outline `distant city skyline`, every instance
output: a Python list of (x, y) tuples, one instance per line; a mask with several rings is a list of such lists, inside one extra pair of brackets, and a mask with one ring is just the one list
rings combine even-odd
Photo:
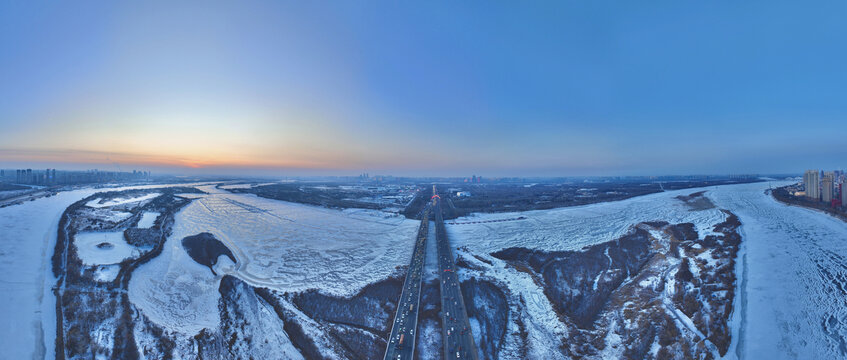
[(778, 1), (740, 4), (736, 2), (570, 3), (513, 6), (507, 3), (309, 3), (276, 1), (251, 3), (201, 2), (3, 3), (0, 12), (0, 168), (139, 169), (177, 174), (272, 176), (352, 175), (364, 172), (405, 176), (586, 176), (801, 173), (810, 168), (847, 168), (847, 71), (846, 21), (847, 2), (827, 1), (812, 5)]

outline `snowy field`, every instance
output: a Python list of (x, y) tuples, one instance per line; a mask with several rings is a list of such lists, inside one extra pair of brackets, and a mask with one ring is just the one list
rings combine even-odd
[(172, 236), (168, 240), (162, 254), (135, 271), (129, 286), (130, 299), (150, 319), (168, 329), (192, 336), (202, 328), (215, 326), (219, 321), (217, 309), (219, 275), (215, 277), (208, 268), (194, 262), (183, 249), (180, 239), (203, 232), (211, 233), (231, 249), (238, 262), (233, 266), (226, 257), (221, 257), (216, 270), (219, 274), (232, 274), (253, 285), (288, 291), (300, 291), (315, 287), (332, 294), (350, 295), (365, 285), (389, 276), (397, 266), (407, 265), (419, 222), (379, 211), (352, 209), (342, 211), (261, 198), (251, 194), (233, 194), (210, 186), (200, 188), (210, 193), (195, 200), (176, 215)]
[(130, 198), (114, 198), (107, 201), (102, 201), (99, 197), (86, 203), (86, 206), (96, 208), (109, 207), (133, 203), (140, 202), (152, 199), (160, 195), (160, 193), (152, 193)]

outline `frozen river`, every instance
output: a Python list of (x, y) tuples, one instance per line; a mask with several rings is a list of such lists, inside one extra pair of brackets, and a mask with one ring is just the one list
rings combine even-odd
[(741, 266), (742, 286), (735, 320), (741, 334), (734, 353), (742, 358), (789, 359), (847, 359), (847, 257), (847, 223), (816, 211), (782, 204), (762, 192), (767, 184), (750, 184), (719, 188), (708, 195), (720, 206), (734, 211), (742, 221), (744, 238)]
[[(612, 203), (521, 213), (527, 220), (496, 223), (447, 226), (456, 246), (467, 246), (471, 251), (485, 253), (516, 245), (549, 250), (575, 249), (616, 238), (637, 222), (661, 219), (673, 222), (694, 222), (701, 233), (709, 230), (705, 225), (719, 222), (723, 216), (717, 209), (690, 212), (675, 196), (702, 190), (721, 208), (731, 210), (740, 217), (744, 237), (739, 262), (739, 287), (733, 319), (733, 343), (727, 358), (810, 359), (847, 358), (847, 223), (819, 212), (780, 204), (764, 193), (767, 182), (660, 193)], [(199, 197), (178, 214), (172, 240), (207, 230), (232, 247), (241, 264), (218, 264), (224, 270), (257, 285), (294, 291), (317, 287), (341, 295), (389, 274), (395, 266), (407, 262), (417, 223), (373, 212), (338, 211), (275, 201), (248, 195), (229, 194), (207, 188), (215, 193)], [(54, 300), (50, 288), (54, 281), (49, 266), (59, 217), (66, 206), (96, 191), (80, 190), (0, 209), (0, 270), (5, 275), (0, 281), (0, 343), (4, 348), (2, 358), (52, 358), (55, 329)], [(174, 315), (154, 308), (156, 298), (165, 299), (170, 295), (180, 301), (191, 301), (191, 293), (159, 287), (162, 292), (146, 292), (153, 287), (137, 287), (136, 279), (163, 281), (194, 283), (198, 290), (216, 292), (216, 281), (209, 270), (190, 261), (175, 241), (156, 259), (138, 269), (129, 294), (145, 313), (160, 321)], [(214, 326), (215, 321), (204, 321), (202, 313), (192, 312), (201, 318), (182, 318), (170, 328)], [(485, 214), (457, 221), (508, 218), (514, 214)]]

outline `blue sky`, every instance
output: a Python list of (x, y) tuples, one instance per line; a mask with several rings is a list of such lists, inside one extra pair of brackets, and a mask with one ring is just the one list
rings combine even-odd
[(847, 166), (847, 49), (844, 2), (817, 2), (813, 5), (790, 2), (672, 1), (649, 2), (550, 2), (527, 4), (488, 2), (401, 4), (390, 2), (273, 2), (60, 3), (8, 2), (0, 6), (0, 166), (137, 167), (178, 172), (223, 173), (236, 171), (270, 175), (377, 173), (416, 175), (465, 175), (470, 173), (521, 176), (612, 175), (799, 172), (806, 168), (839, 168)]

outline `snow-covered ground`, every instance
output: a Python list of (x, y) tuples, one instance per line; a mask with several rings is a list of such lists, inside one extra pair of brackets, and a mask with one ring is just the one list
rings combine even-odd
[(140, 256), (140, 252), (137, 248), (127, 243), (123, 235), (123, 231), (113, 231), (111, 232), (89, 232), (79, 233), (74, 236), (73, 244), (76, 248), (77, 254), (85, 265), (105, 265), (116, 264), (127, 258)]
[(151, 193), (140, 196), (129, 198), (115, 198), (107, 201), (103, 201), (99, 198), (90, 201), (86, 203), (86, 206), (96, 208), (109, 207), (126, 204), (145, 201), (146, 200), (150, 200), (162, 194), (158, 193)]
[(281, 182), (266, 182), (268, 183), (250, 184), (237, 184), (223, 185), (218, 188), (228, 190), (235, 189), (250, 189), (250, 188), (277, 184)]
[(151, 185), (116, 188), (84, 189), (60, 192), (54, 196), (45, 197), (0, 209), (0, 302), (0, 358), (7, 359), (54, 358), (55, 351), (54, 347), (55, 329), (55, 297), (51, 290), (56, 280), (53, 276), (51, 266), (51, 258), (57, 235), (59, 218), (66, 208), (75, 202), (98, 192), (173, 186), (187, 186), (191, 184), (178, 184), (174, 185)]
[(120, 265), (114, 264), (110, 265), (105, 265), (97, 266), (95, 273), (95, 280), (102, 282), (108, 282), (112, 281), (116, 278), (119, 273), (120, 269)]
[[(231, 249), (237, 260), (236, 266), (217, 265), (220, 274), (231, 274), (253, 285), (286, 291), (300, 291), (315, 287), (332, 294), (350, 295), (365, 285), (389, 276), (398, 265), (405, 265), (411, 252), (419, 222), (379, 211), (354, 209), (342, 211), (261, 198), (251, 194), (234, 194), (208, 186), (201, 189), (210, 193), (195, 200), (176, 215), (172, 236), (168, 239), (162, 254), (135, 271), (129, 286), (130, 299), (150, 319), (170, 330), (192, 335), (204, 327), (213, 327), (218, 323), (217, 302), (219, 277), (215, 277), (207, 268), (194, 262), (183, 249), (180, 240), (188, 236), (208, 231)], [(222, 256), (221, 263), (229, 263)]]
[[(511, 247), (523, 247), (548, 251), (571, 250), (578, 250), (584, 247), (616, 239), (625, 234), (631, 226), (643, 221), (663, 220), (673, 223), (691, 222), (697, 226), (697, 230), (702, 236), (713, 234), (711, 226), (724, 220), (726, 216), (718, 208), (701, 211), (689, 211), (689, 207), (675, 197), (681, 195), (687, 195), (704, 189), (688, 189), (658, 193), (616, 202), (600, 203), (582, 206), (522, 212), (477, 214), (456, 219), (457, 225), (446, 225), (452, 243), (457, 247), (466, 246), (475, 253), (488, 253)], [(516, 218), (521, 216), (527, 218), (523, 220), (483, 223), (477, 223), (481, 221)]]

